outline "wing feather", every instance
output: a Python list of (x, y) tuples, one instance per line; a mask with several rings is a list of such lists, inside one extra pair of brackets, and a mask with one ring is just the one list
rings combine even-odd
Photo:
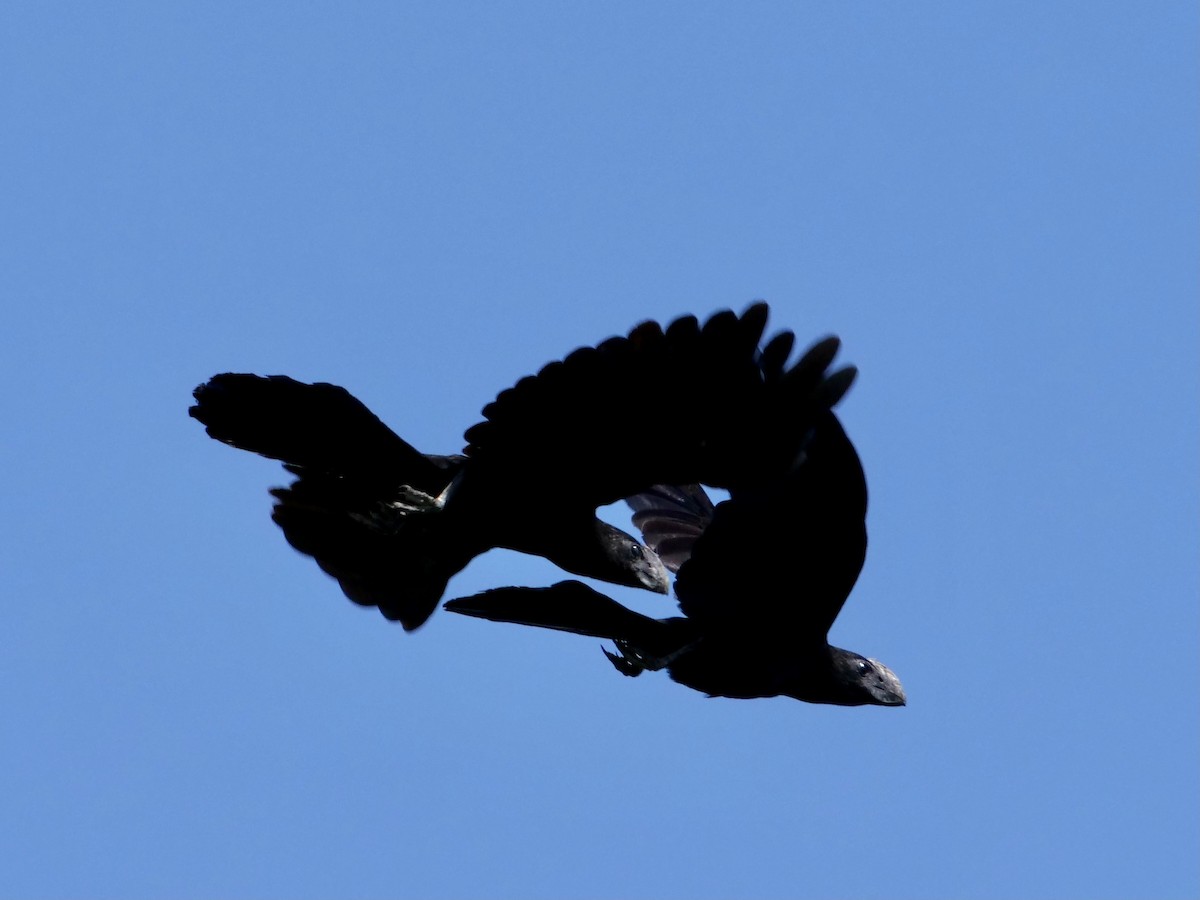
[(483, 409), (483, 420), (466, 431), (466, 454), (472, 461), (454, 491), (460, 497), (483, 493), (488, 503), (518, 502), (533, 489), (545, 492), (538, 502), (572, 508), (601, 506), (646, 490), (656, 484), (707, 484), (728, 489), (760, 483), (767, 474), (786, 466), (802, 443), (808, 406), (838, 346), (837, 338), (827, 338), (789, 370), (777, 355), (792, 339), (776, 337), (767, 346), (775, 348), (766, 369), (759, 348), (768, 316), (766, 304), (754, 304), (740, 315), (726, 309), (702, 323), (690, 314), (673, 320), (665, 329), (653, 322), (642, 323), (627, 335), (577, 350), (516, 383)]
[(701, 485), (654, 485), (651, 489), (626, 499), (634, 511), (633, 523), (641, 532), (646, 543), (660, 558), (669, 571), (676, 572), (690, 556), (695, 542), (705, 530), (713, 515), (713, 505)]

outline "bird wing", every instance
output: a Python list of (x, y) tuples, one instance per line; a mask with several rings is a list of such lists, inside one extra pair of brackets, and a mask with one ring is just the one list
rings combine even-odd
[(731, 499), (718, 504), (707, 527), (694, 542), (691, 555), (678, 570), (675, 587), (681, 610), (708, 630), (745, 629), (776, 634), (786, 639), (823, 639), (853, 587), (865, 560), (867, 492), (864, 474), (858, 455), (834, 413), (828, 410), (811, 420), (809, 437), (788, 473), (768, 487), (731, 491)]
[(712, 520), (714, 506), (701, 485), (654, 485), (648, 490), (626, 499), (633, 512), (633, 524), (641, 531), (644, 541), (660, 558), (669, 571), (677, 573), (680, 567), (690, 557), (694, 543)]
[(400, 622), (409, 632), (420, 626), (436, 608), (450, 578), (470, 560), (456, 553), (456, 543), (445, 540), (441, 529), (444, 523), (434, 498), (412, 490), (381, 491), (380, 485), (356, 479), (287, 467), (300, 476), (288, 487), (271, 489), (275, 502), (271, 517), (294, 549), (313, 558), (322, 570), (337, 580), (345, 595), (359, 606), (376, 606), (387, 619)]
[(574, 352), (504, 391), (483, 410), (484, 419), (465, 433), (470, 463), (453, 489), (452, 498), (483, 494), (489, 503), (519, 504), (537, 489), (540, 503), (561, 508), (593, 508), (644, 492), (656, 484), (707, 484), (730, 489), (759, 482), (763, 472), (778, 468), (793, 457), (804, 436), (797, 424), (815, 394), (831, 384), (849, 386), (852, 368), (831, 377), (825, 373), (839, 345), (835, 337), (820, 342), (789, 369), (787, 360), (794, 338), (784, 331), (759, 350), (767, 316), (767, 305), (758, 302), (739, 315), (725, 309), (701, 324), (694, 316), (683, 316), (664, 328), (655, 322), (644, 322), (629, 333)]
[(519, 587), (505, 587), (492, 589), (467, 597), (457, 598), (443, 604), (443, 608), (465, 615), (494, 621), (528, 625), (602, 638), (629, 640), (644, 640), (661, 626), (658, 621), (632, 611), (612, 599), (577, 581), (568, 580), (543, 588)]

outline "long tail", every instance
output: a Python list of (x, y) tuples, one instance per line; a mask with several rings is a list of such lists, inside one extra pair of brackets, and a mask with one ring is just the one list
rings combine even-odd
[(310, 556), (337, 581), (348, 598), (361, 605), (378, 607), (385, 616), (413, 631), (434, 611), (450, 577), (471, 559), (450, 532), (438, 498), (462, 465), (462, 457), (424, 456), (401, 439), (346, 390), (330, 384), (306, 384), (281, 376), (222, 374), (196, 389), (190, 415), (204, 424), (210, 436), (232, 446), (282, 461), (297, 478), (290, 486), (270, 491), (277, 501), (271, 515), (295, 550)]
[(228, 373), (215, 376), (194, 390), (195, 403), (188, 414), (205, 425), (207, 433), (218, 441), (308, 470), (356, 478), (402, 483), (433, 495), (439, 494), (461, 465), (463, 457), (424, 455), (405, 442), (344, 388), (326, 383), (307, 384), (287, 377)]

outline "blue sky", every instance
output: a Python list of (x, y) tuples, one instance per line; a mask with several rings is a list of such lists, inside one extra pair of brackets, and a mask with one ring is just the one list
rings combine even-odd
[[(1197, 9), (1192, 3), (349, 3), (10, 3), (0, 9), (0, 266), (4, 508), (0, 518), (0, 895), (18, 897), (824, 898), (1183, 898), (1200, 893), (1200, 734), (1197, 697), (1200, 398)], [(594, 640), (439, 615), (413, 636), (354, 606), (269, 523), (267, 488), (285, 481), (278, 465), (214, 444), (186, 414), (193, 385), (222, 370), (283, 374), (344, 384), (415, 445), (450, 453), (494, 393), (551, 359), (646, 319), (741, 306), (758, 297), (804, 341), (835, 331), (862, 375), (841, 409), (871, 483), (871, 555), (831, 639), (888, 663), (905, 681), (908, 708), (825, 709), (789, 701), (712, 701), (659, 677), (620, 678)], [(454, 579), (451, 594), (559, 578), (543, 561), (493, 552)], [(613, 595), (645, 612), (671, 613), (665, 598), (613, 588)], [(671, 428), (670, 399), (648, 397), (647, 428)]]

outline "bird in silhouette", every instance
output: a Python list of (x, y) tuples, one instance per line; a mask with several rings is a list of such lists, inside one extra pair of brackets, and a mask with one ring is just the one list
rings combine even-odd
[(542, 627), (613, 640), (617, 652), (604, 651), (617, 670), (629, 676), (665, 668), (673, 680), (712, 696), (743, 698), (786, 696), (816, 704), (899, 706), (907, 701), (896, 674), (880, 662), (828, 644), (828, 633), (858, 577), (866, 555), (866, 483), (859, 457), (831, 407), (845, 390), (814, 391), (826, 403), (807, 406), (805, 438), (791, 462), (758, 482), (730, 489), (730, 498), (714, 507), (700, 485), (657, 485), (629, 499), (636, 525), (670, 571), (676, 573), (675, 592), (682, 615), (658, 620), (635, 612), (579, 581), (564, 581), (547, 588), (505, 587), (450, 601), (446, 609), (473, 617)]
[(689, 314), (664, 326), (646, 321), (627, 334), (579, 349), (503, 391), (483, 409), (483, 419), (465, 432), (466, 447), (460, 455), (425, 455), (406, 443), (345, 389), (326, 383), (307, 384), (287, 377), (225, 373), (197, 387), (190, 412), (215, 440), (283, 462), (295, 481), (275, 490), (272, 517), (294, 549), (315, 559), (354, 603), (375, 607), (408, 630), (420, 627), (436, 607), (449, 579), (477, 555), (496, 547), (542, 556), (572, 574), (667, 593), (670, 577), (655, 551), (596, 516), (596, 509), (663, 483), (703, 483), (730, 489), (758, 485), (761, 473), (793, 457), (806, 438), (798, 424), (819, 395), (847, 387), (854, 370), (826, 375), (838, 342), (828, 339), (788, 366), (794, 335), (785, 329), (760, 346), (769, 310), (758, 302), (739, 315), (724, 309), (702, 323)]

